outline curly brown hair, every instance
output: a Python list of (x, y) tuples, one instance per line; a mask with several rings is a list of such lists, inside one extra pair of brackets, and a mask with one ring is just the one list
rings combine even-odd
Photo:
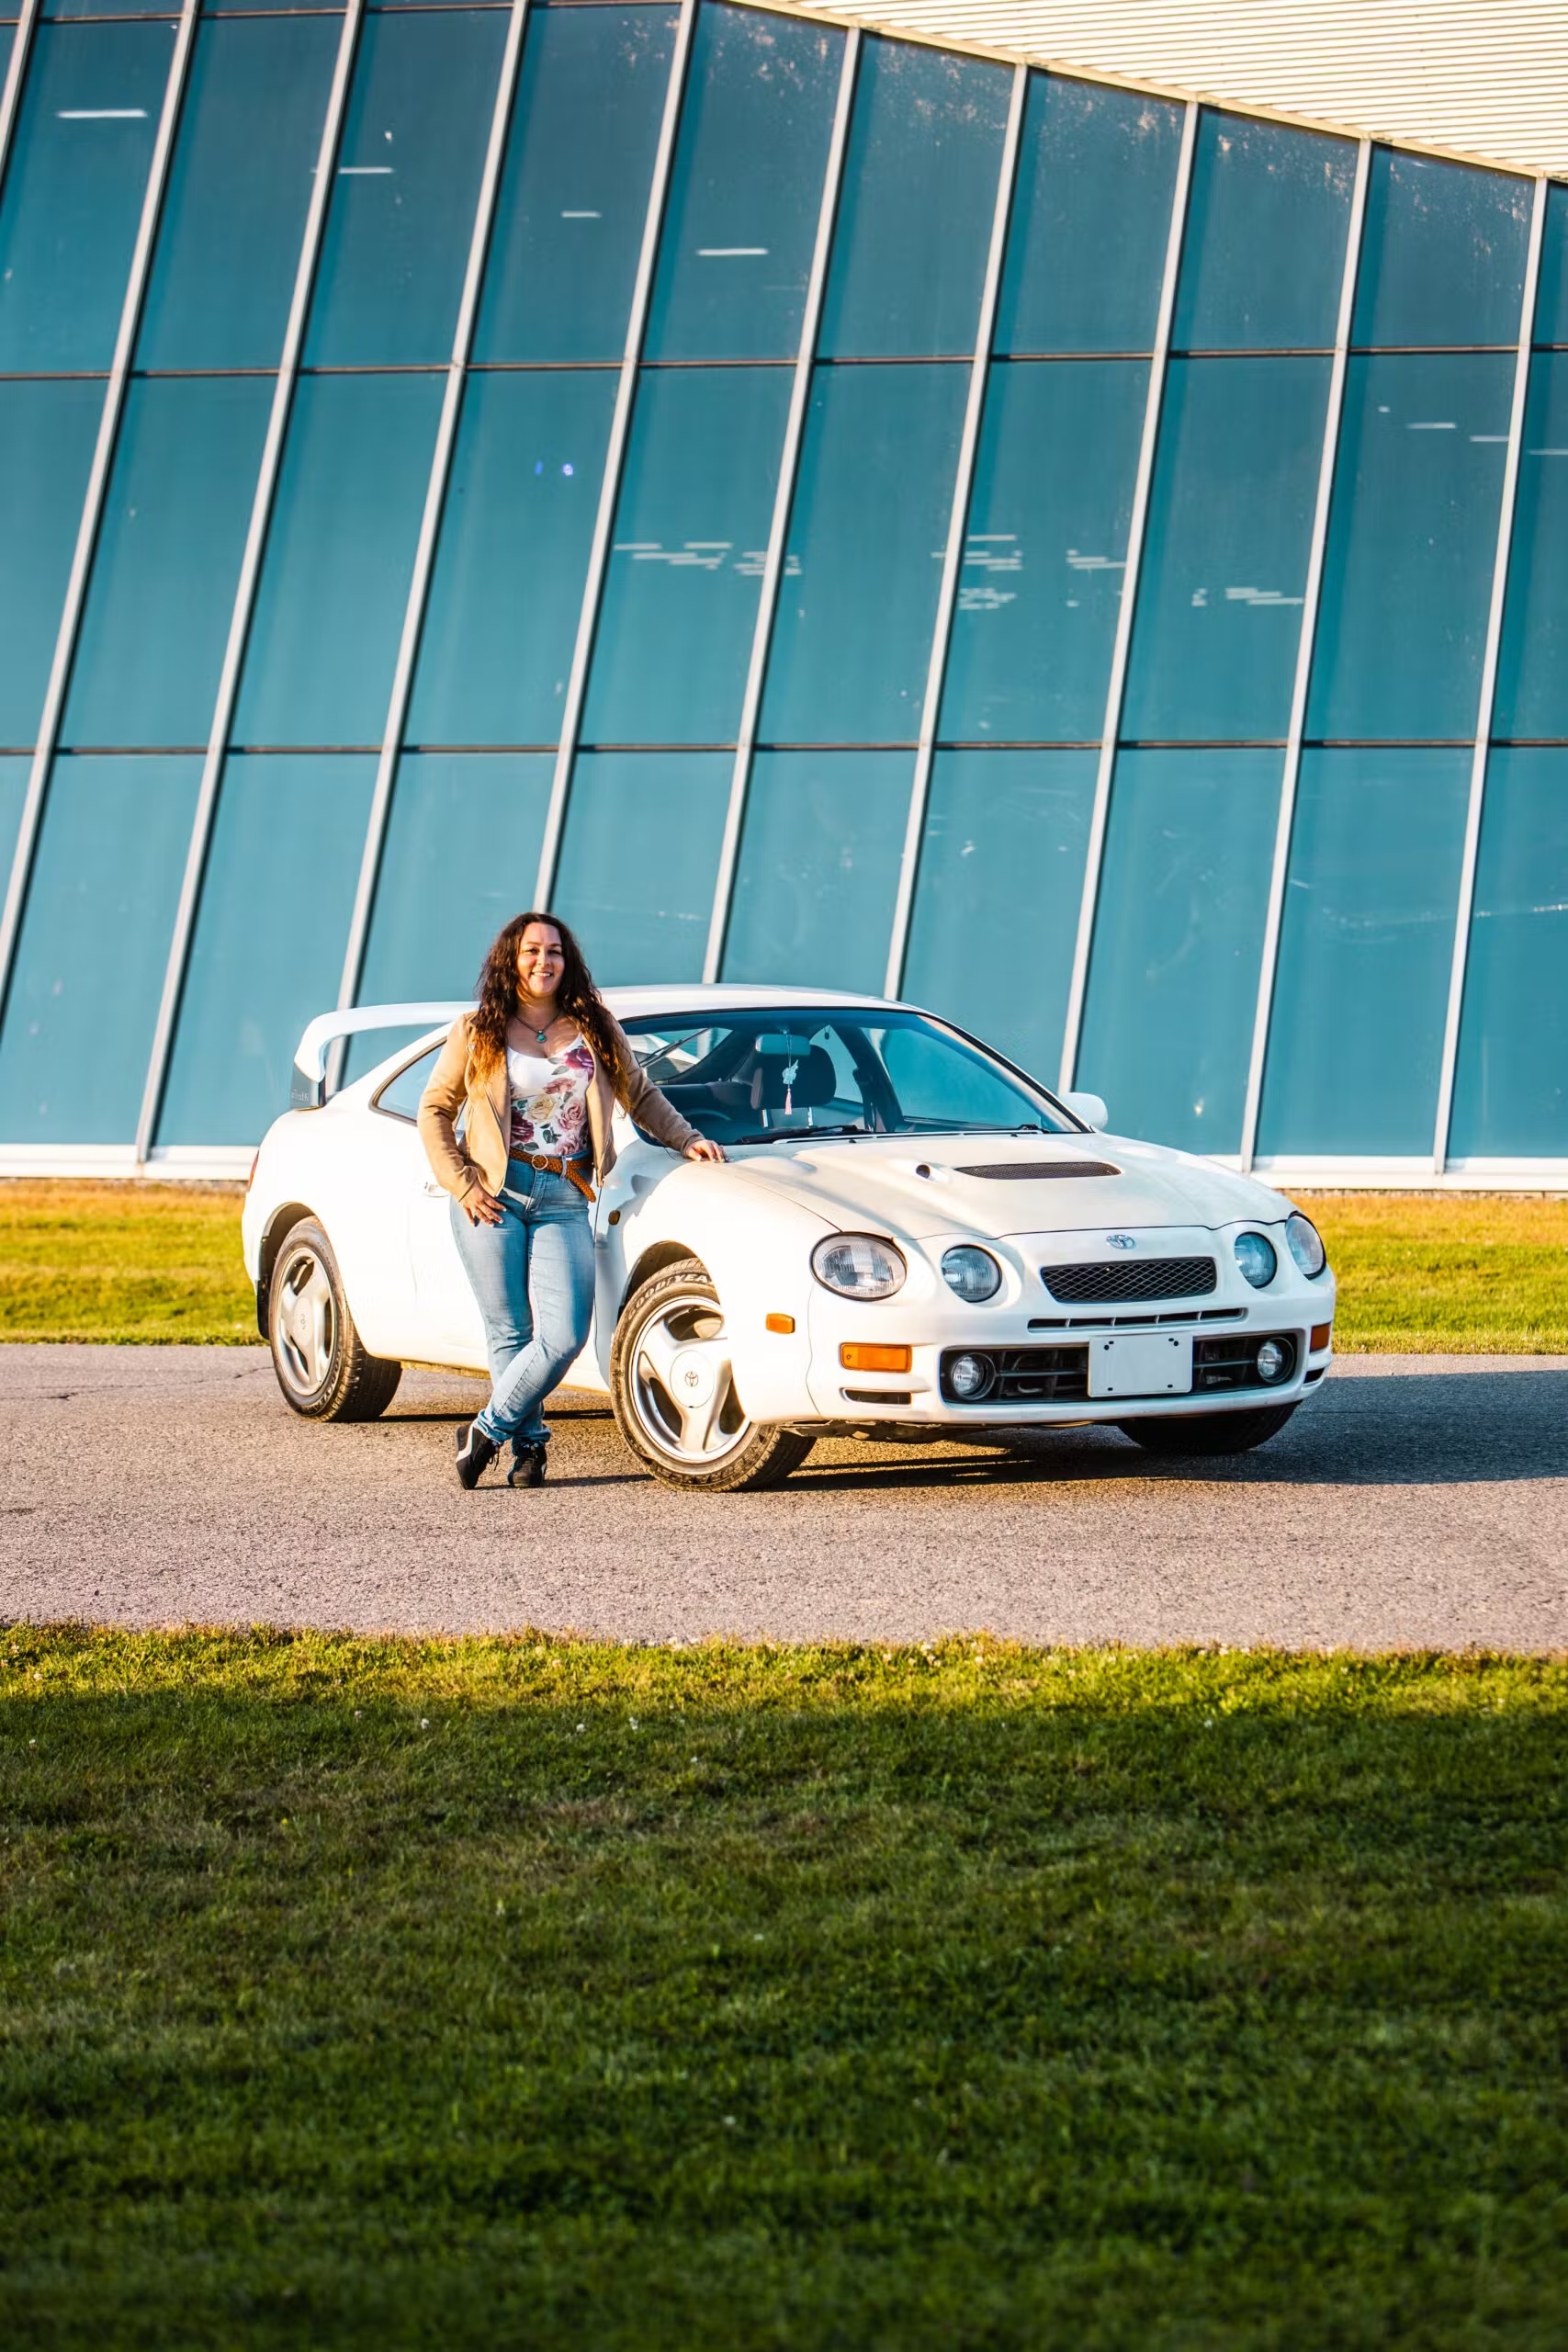
[(477, 982), (478, 1005), (470, 1020), (476, 1066), (483, 1073), (505, 1057), (507, 1025), (518, 1007), (518, 947), (529, 924), (536, 922), (553, 927), (559, 936), (564, 969), (556, 997), (558, 1012), (574, 1020), (614, 1081), (619, 1074), (619, 1051), (612, 1018), (597, 990), (575, 934), (558, 916), (547, 910), (528, 910), (515, 915), (499, 931), (487, 954)]

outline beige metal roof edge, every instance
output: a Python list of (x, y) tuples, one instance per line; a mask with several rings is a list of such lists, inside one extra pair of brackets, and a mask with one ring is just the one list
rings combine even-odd
[(1233, 96), (1169, 79), (1153, 80), (1057, 55), (1022, 44), (1004, 46), (911, 27), (858, 8), (828, 9), (787, 0), (729, 0), (729, 4), (817, 21), (840, 30), (852, 28), (882, 37), (1051, 73), (1067, 78), (1115, 86), (1179, 103), (1194, 100), (1207, 107), (1350, 140), (1366, 138), (1382, 146), (1425, 154), (1515, 176), (1568, 181), (1568, 164), (1543, 164), (1341, 119), (1332, 119), (1262, 100)]

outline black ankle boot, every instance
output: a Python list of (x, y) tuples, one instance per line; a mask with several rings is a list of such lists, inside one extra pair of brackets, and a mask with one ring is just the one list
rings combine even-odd
[(459, 1426), (457, 1434), (457, 1473), (461, 1485), (469, 1491), (476, 1487), (483, 1472), (496, 1457), (500, 1450), (495, 1442), (485, 1434), (477, 1421)]
[(508, 1484), (514, 1487), (537, 1487), (544, 1483), (547, 1466), (547, 1447), (543, 1442), (514, 1444), (513, 1464), (508, 1475)]

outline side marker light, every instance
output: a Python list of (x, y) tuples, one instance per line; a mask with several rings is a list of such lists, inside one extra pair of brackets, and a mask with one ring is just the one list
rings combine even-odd
[(912, 1364), (912, 1349), (908, 1345), (844, 1342), (840, 1347), (840, 1362), (844, 1370), (908, 1373)]
[(1310, 1352), (1315, 1353), (1326, 1349), (1330, 1345), (1332, 1334), (1332, 1325), (1327, 1323), (1313, 1327), (1310, 1335)]
[(765, 1329), (770, 1332), (787, 1335), (794, 1333), (796, 1325), (793, 1316), (781, 1313), (769, 1313), (765, 1318)]

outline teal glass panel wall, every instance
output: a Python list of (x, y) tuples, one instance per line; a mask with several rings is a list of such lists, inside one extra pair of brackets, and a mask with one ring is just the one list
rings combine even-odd
[(1124, 738), (1161, 741), (1283, 740), (1288, 725), (1300, 638), (1330, 364), (1322, 358), (1239, 356), (1169, 362), (1122, 725)]
[[(472, 993), (486, 949), (502, 924), (532, 900), (553, 767), (548, 754), (455, 753), (406, 754), (399, 765), (360, 991), (365, 1001), (464, 999)], [(484, 854), (474, 854), (474, 820), (483, 809)]]
[(0, 1040), (0, 1136), (33, 1146), (127, 1145), (134, 1138), (200, 771), (198, 758), (62, 758), (53, 768)]
[(790, 984), (803, 972), (819, 986), (881, 993), (913, 767), (908, 752), (761, 752), (754, 764), (724, 965), (725, 980)]
[(1457, 1069), (1450, 1150), (1457, 1157), (1560, 1156), (1568, 1118), (1568, 998), (1562, 982), (1568, 957), (1568, 748), (1494, 750), (1488, 767)]
[(556, 741), (576, 632), (615, 388), (609, 370), (474, 372), (467, 383), (416, 671), (408, 732), (415, 743), (506, 745), (549, 744)]
[(1518, 338), (1530, 196), (1529, 181), (1423, 156), (1378, 148), (1373, 152), (1351, 340), (1360, 345), (1513, 345)]
[(863, 41), (818, 345), (825, 357), (963, 355), (974, 345), (1010, 94), (1010, 76), (1004, 68), (921, 47), (871, 38)]
[(1474, 734), (1508, 433), (1513, 362), (1502, 354), (1382, 355), (1351, 359), (1348, 374), (1307, 722), (1309, 736), (1330, 739), (1456, 739)]
[(1531, 360), (1492, 729), (1497, 737), (1568, 738), (1568, 352), (1542, 352)]
[(31, 765), (30, 760), (21, 755), (0, 755), (0, 875), (8, 876), (22, 816)]
[(1417, 1156), (1432, 1148), (1469, 782), (1470, 756), (1461, 750), (1396, 748), (1308, 752), (1300, 775), (1261, 1112), (1259, 1149), (1266, 1154)]
[(791, 388), (788, 368), (753, 368), (651, 369), (641, 378), (616, 515), (583, 725), (585, 741), (602, 743), (725, 743), (736, 738)]
[(36, 741), (105, 391), (99, 381), (0, 380), (0, 746), (28, 749)]
[[(465, 995), (493, 927), (534, 895), (541, 846), (561, 819), (556, 888), (605, 982), (699, 978), (716, 911), (728, 978), (884, 987), (929, 682), (941, 681), (900, 984), (1055, 1080), (1086, 885), (1093, 918), (1077, 1067), (1123, 1125), (1226, 1155), (1238, 1146), (1303, 627), (1314, 649), (1258, 1148), (1267, 1157), (1427, 1159), (1438, 1089), (1462, 842), (1499, 541), (1533, 187), (1523, 175), (1373, 147), (1360, 250), (1348, 255), (1356, 140), (1200, 106), (1181, 217), (1172, 216), (1186, 110), (1167, 97), (1031, 70), (1010, 188), (999, 182), (1014, 70), (994, 59), (863, 31), (847, 85), (845, 28), (735, 0), (696, 0), (677, 81), (675, 0), (529, 0), (487, 235), (475, 242), (511, 10), (376, 0), (352, 29), (330, 8), (209, 0), (191, 40), (127, 379), (109, 379), (179, 26), (130, 0), (46, 0), (32, 30), (0, 193), (0, 863), (22, 894), (13, 967), (0, 980), (0, 1141), (130, 1142), (227, 645), (240, 655), (158, 1139), (243, 1153), (281, 1102), (299, 1025), (338, 993), (358, 874), (374, 871), (359, 996)], [(1555, 808), (1568, 738), (1568, 189), (1550, 187), (1520, 448), (1452, 1124), (1460, 1157), (1568, 1160), (1551, 1022), (1532, 1061), (1523, 1008), (1568, 1002)], [(38, 1125), (26, 1035), (67, 943), (96, 923), (130, 974), (118, 1063), (98, 1103)], [(998, 193), (1007, 204), (951, 609), (941, 594)], [(338, 62), (346, 97), (315, 251), (305, 239)], [(475, 332), (434, 475), (460, 296), (474, 267)], [(1354, 288), (1343, 415), (1325, 449), (1331, 349), (1346, 284)], [(372, 789), (405, 641), (412, 676), (372, 840)], [(294, 288), (310, 290), (299, 374), (277, 378)], [(786, 515), (767, 641), (756, 640), (770, 532)], [(1331, 490), (1315, 613), (1308, 548), (1325, 461)], [(743, 814), (727, 904), (714, 907), (728, 808)], [(825, 219), (820, 322), (802, 356), (809, 271)], [(1103, 861), (1086, 868), (1096, 775), (1110, 786)], [(847, 103), (841, 180), (824, 215), (825, 174), (840, 96)], [(737, 775), (745, 681), (761, 664), (754, 743)], [(1128, 533), (1142, 452), (1149, 492), (1135, 566)], [(1169, 351), (1149, 406), (1162, 290), (1171, 299)], [(808, 366), (798, 447), (788, 429), (800, 358)], [(1102, 752), (1119, 628), (1128, 655)]]
[(1199, 127), (1172, 333), (1178, 349), (1225, 350), (1314, 348), (1333, 345), (1338, 310), (1356, 157), (1353, 144), (1236, 116), (1205, 111)]
[(463, 10), (448, 14), (370, 12), (364, 20), (325, 229), (305, 355), (309, 365), (388, 366), (445, 360), (450, 352), (506, 31), (506, 16), (500, 10)]
[(903, 992), (990, 1042), (1050, 1087), (1057, 1082), (1098, 762), (1092, 752), (987, 751), (939, 753), (932, 773)]
[(621, 356), (667, 88), (676, 17), (672, 7), (536, 8), (530, 12), (473, 353), (476, 361), (612, 361)]
[(698, 15), (644, 353), (650, 359), (791, 357), (796, 349), (845, 38), (841, 32), (745, 8), (710, 4)]
[(632, 752), (583, 753), (577, 761), (555, 902), (576, 931), (600, 985), (697, 980), (701, 976), (732, 767), (725, 753)]
[[(372, 758), (311, 755), (238, 755), (226, 763), (158, 1133), (162, 1145), (242, 1145), (258, 1136), (288, 1104), (292, 1055), (307, 1021), (335, 1001), (376, 768)], [(301, 871), (309, 872), (309, 889), (298, 887)]]
[[(164, 748), (206, 745), (273, 389), (268, 379), (244, 376), (141, 379), (130, 385), (98, 541), (61, 740), (68, 745)], [(178, 662), (159, 658), (160, 647), (179, 646)]]
[(1568, 186), (1557, 181), (1548, 188), (1541, 259), (1534, 327), (1535, 340), (1546, 344), (1568, 344)]
[(174, 53), (172, 25), (146, 22), (122, 25), (39, 25), (35, 31), (0, 207), (0, 373), (106, 369), (112, 355), (151, 159)]
[(1144, 361), (998, 363), (990, 371), (968, 514), (962, 573), (950, 637), (942, 718), (944, 739), (1027, 742), (1094, 741), (1103, 722), (1148, 377)]
[(1181, 109), (1148, 96), (1036, 73), (1030, 79), (994, 339), (997, 351), (1008, 353), (1146, 353), (1153, 345), (1181, 134)]
[(762, 735), (773, 743), (913, 741), (919, 727), (966, 388), (963, 371), (942, 367), (819, 368), (813, 386), (762, 707)]
[(252, 747), (367, 745), (381, 741), (441, 397), (441, 379), (427, 373), (309, 377), (297, 391), (234, 723), (235, 741)]
[(277, 365), (341, 29), (340, 18), (315, 15), (293, 19), (264, 17), (202, 22), (197, 30), (136, 349), (136, 364), (142, 368), (263, 368)]
[(1279, 751), (1227, 749), (1122, 752), (1117, 760), (1077, 1069), (1078, 1082), (1107, 1099), (1112, 1129), (1204, 1153), (1234, 1153), (1239, 1146), (1281, 768)]

